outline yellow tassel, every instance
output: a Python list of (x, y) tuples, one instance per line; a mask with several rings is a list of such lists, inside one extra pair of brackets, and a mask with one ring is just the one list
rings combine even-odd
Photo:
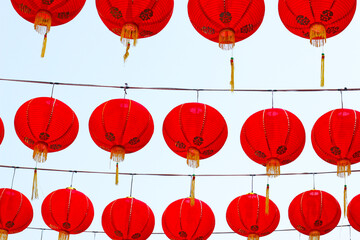
[(324, 53), (322, 53), (321, 62), (321, 85), (319, 86), (324, 87), (324, 63), (325, 57)]
[(274, 177), (274, 178), (280, 175), (280, 164), (279, 160), (275, 159), (271, 159), (267, 162), (266, 167), (266, 173), (268, 177)]
[(231, 87), (231, 92), (235, 91), (234, 90), (234, 61), (232, 56), (230, 61), (231, 65), (231, 79), (230, 83)]
[(219, 36), (219, 47), (224, 50), (232, 50), (235, 45), (235, 32), (231, 29), (224, 29), (220, 31)]
[(248, 236), (248, 240), (259, 240), (259, 235), (255, 234), (249, 234)]
[(116, 163), (116, 172), (115, 185), (118, 185), (119, 181), (119, 175), (118, 177), (119, 173), (118, 163)]
[(199, 166), (199, 162), (200, 158), (199, 154), (201, 154), (198, 152), (200, 151), (195, 148), (190, 147), (188, 150), (187, 155), (187, 165), (190, 167), (194, 168), (198, 168)]
[(320, 232), (315, 230), (313, 231), (311, 231), (309, 235), (309, 240), (320, 240)]
[(319, 23), (315, 23), (310, 26), (310, 42), (313, 46), (317, 47), (324, 46), (324, 45), (326, 42), (326, 30), (323, 24)]
[(33, 155), (33, 159), (37, 162), (45, 162), (47, 159), (47, 155), (48, 151), (47, 144), (43, 142), (38, 142), (34, 147)]
[(51, 15), (49, 12), (42, 10), (41, 10), (36, 14), (35, 18), (34, 25), (35, 32), (36, 31), (40, 34), (44, 35), (49, 32), (51, 27), (52, 21)]
[(8, 231), (3, 229), (0, 229), (0, 240), (7, 240), (8, 238)]
[(41, 57), (44, 58), (46, 49), (47, 41), (47, 34), (44, 35), (42, 50), (41, 53)]
[(126, 51), (123, 57), (124, 59), (124, 63), (126, 61), (129, 56), (130, 42), (128, 42), (127, 46)]
[(345, 159), (337, 161), (337, 176), (343, 178), (347, 176), (351, 175), (351, 162), (348, 160)]
[(59, 234), (58, 240), (69, 240), (69, 233), (62, 231), (60, 231)]
[(37, 176), (37, 168), (35, 168), (34, 171), (33, 182), (32, 191), (32, 195), (31, 200), (35, 199), (33, 198), (37, 199), (39, 198), (38, 195), (38, 191)]
[(347, 214), (347, 185), (344, 185), (344, 218), (346, 218)]
[(266, 192), (266, 196), (265, 209), (265, 214), (268, 215), (269, 213), (269, 184), (267, 184)]
[(124, 161), (125, 153), (125, 149), (123, 147), (119, 146), (114, 146), (111, 148), (111, 152), (110, 159), (116, 162), (120, 162)]
[(195, 175), (193, 175), (192, 178), (191, 185), (190, 200), (190, 206), (194, 206), (195, 202)]
[(121, 41), (124, 45), (128, 45), (129, 41), (132, 40), (133, 42), (133, 46), (136, 46), (138, 35), (139, 33), (138, 28), (135, 24), (127, 23), (129, 24), (125, 24), (122, 28), (121, 35)]

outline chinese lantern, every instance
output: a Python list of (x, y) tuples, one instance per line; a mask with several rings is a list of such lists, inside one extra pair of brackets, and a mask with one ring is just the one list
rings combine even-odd
[(154, 0), (131, 1), (107, 0), (96, 0), (96, 5), (99, 16), (109, 30), (120, 37), (121, 42), (126, 46), (126, 52), (124, 56), (124, 62), (129, 55), (130, 42), (136, 47), (137, 39), (150, 37), (160, 32), (168, 23), (172, 15), (174, 4), (174, 0), (160, 0), (152, 1)]
[(209, 238), (213, 231), (215, 226), (215, 218), (213, 213), (210, 207), (204, 202), (195, 198), (195, 203), (192, 207), (190, 198), (186, 198), (177, 200), (169, 205), (164, 212), (162, 218), (162, 227), (166, 236), (170, 239), (175, 240), (181, 240), (185, 239), (190, 240), (205, 240)]
[(169, 148), (178, 155), (187, 159), (188, 166), (195, 168), (199, 167), (199, 160), (205, 159), (214, 155), (221, 149), (225, 142), (228, 134), (226, 122), (222, 115), (215, 109), (209, 105), (198, 103), (187, 103), (174, 107), (166, 117), (163, 124), (163, 136)]
[[(328, 112), (320, 117), (313, 126), (311, 138), (313, 147), (318, 156), (325, 161), (331, 164), (337, 165), (337, 175), (345, 179), (351, 174), (351, 165), (360, 162), (360, 120), (359, 122), (360, 114), (357, 110), (345, 109), (341, 109), (336, 109)], [(344, 189), (344, 216), (346, 216), (347, 186), (345, 182)]]
[(111, 239), (116, 240), (131, 239), (144, 240), (148, 238), (152, 233), (154, 228), (155, 222), (154, 215), (152, 211), (148, 205), (141, 201), (131, 197), (124, 198), (118, 199), (110, 203), (104, 210), (102, 217), (102, 225), (105, 232)]
[[(242, 148), (249, 158), (259, 164), (266, 166), (266, 172), (269, 177), (276, 177), (280, 175), (280, 166), (287, 164), (295, 160), (299, 156), (303, 149), (305, 144), (305, 130), (300, 120), (293, 114), (287, 110), (275, 108), (271, 108), (257, 112), (249, 117), (244, 124), (242, 128), (240, 137)], [(267, 202), (269, 198), (269, 183), (267, 186)]]
[(347, 217), (348, 215), (348, 220), (351, 226), (356, 230), (360, 232), (360, 214), (359, 216), (360, 208), (360, 195), (357, 195), (351, 200), (348, 206)]
[[(343, 0), (339, 1), (327, 0), (279, 0), (278, 8), (280, 17), (283, 23), (288, 30), (299, 37), (310, 39), (311, 46), (322, 47), (326, 43), (326, 39), (335, 36), (344, 30), (350, 23), (354, 15), (356, 8), (356, 0)], [(321, 59), (321, 86), (324, 86), (324, 60), (325, 56), (323, 51)]]
[(258, 240), (260, 237), (265, 236), (273, 232), (277, 227), (279, 223), (280, 219), (280, 214), (278, 209), (276, 205), (270, 200), (269, 214), (265, 214), (265, 204), (266, 200), (265, 197), (252, 193), (248, 193), (250, 194), (243, 195), (236, 198), (230, 203), (227, 209), (226, 215), (226, 219), (228, 224), (233, 231), (238, 234), (248, 238), (248, 240)]
[(13, 6), (17, 13), (23, 18), (29, 22), (34, 23), (34, 29), (40, 34), (44, 35), (43, 45), (41, 55), (43, 58), (45, 54), (46, 45), (47, 41), (47, 34), (49, 33), (51, 26), (56, 26), (61, 25), (67, 23), (76, 17), (76, 15), (80, 12), (84, 5), (86, 0), (11, 0)]
[(150, 140), (154, 131), (154, 123), (151, 115), (145, 107), (135, 101), (127, 99), (112, 99), (98, 106), (93, 112), (89, 120), (89, 129), (91, 137), (97, 146), (106, 151), (111, 152), (110, 159), (116, 162), (116, 185), (118, 182), (118, 163), (124, 160), (125, 154), (135, 152), (143, 148)]
[[(188, 5), (188, 13), (191, 23), (198, 33), (209, 40), (218, 43), (220, 48), (224, 50), (230, 50), (235, 47), (235, 43), (244, 40), (253, 34), (260, 26), (264, 18), (265, 8), (264, 0), (189, 0)], [(230, 61), (231, 65), (231, 90), (234, 91), (234, 62), (232, 56)]]
[[(17, 111), (14, 122), (16, 132), (20, 140), (28, 147), (34, 150), (33, 153), (33, 159), (37, 162), (45, 162), (47, 159), (47, 153), (56, 152), (67, 148), (75, 139), (78, 133), (79, 125), (77, 117), (71, 108), (59, 100), (47, 97), (38, 97), (30, 100), (24, 103)], [(32, 198), (38, 198), (37, 187), (37, 171), (35, 167), (34, 177), (33, 192)]]
[(79, 191), (73, 188), (69, 187), (70, 188), (56, 190), (48, 195), (44, 200), (42, 204), (41, 210), (43, 219), (46, 225), (52, 229), (59, 232), (59, 240), (68, 240), (70, 234), (78, 234), (84, 232), (91, 224), (94, 217), (94, 209), (91, 201), (86, 195)]
[(336, 199), (333, 196), (326, 192), (318, 190), (311, 190), (302, 193), (296, 196), (291, 203), (288, 210), (289, 218), (292, 225), (296, 230), (303, 234), (308, 235), (310, 240), (319, 240), (320, 236), (328, 233), (334, 229), (339, 222), (341, 215), (341, 211), (340, 206)]
[(0, 144), (1, 144), (4, 138), (5, 130), (4, 129), (4, 125), (2, 120), (0, 117)]
[(0, 191), (0, 240), (7, 240), (8, 234), (12, 234), (20, 232), (26, 229), (30, 224), (33, 218), (33, 209), (29, 201), (26, 196), (19, 192), (15, 190), (6, 188), (1, 188)]

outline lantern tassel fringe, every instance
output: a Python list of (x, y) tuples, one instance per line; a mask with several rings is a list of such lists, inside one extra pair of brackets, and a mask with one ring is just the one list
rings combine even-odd
[(347, 214), (347, 186), (345, 183), (344, 188), (344, 197), (343, 195), (344, 199), (344, 218), (346, 218)]
[(69, 233), (62, 231), (60, 231), (59, 234), (58, 240), (69, 240)]
[(7, 240), (8, 238), (8, 231), (3, 229), (0, 229), (0, 240)]
[(198, 168), (199, 166), (200, 155), (199, 150), (198, 150), (194, 148), (189, 148), (187, 152), (187, 165), (190, 167), (194, 168)]
[(38, 190), (37, 175), (37, 168), (35, 168), (34, 171), (33, 182), (32, 191), (32, 195), (31, 200), (36, 199), (40, 198), (39, 197), (38, 194)]
[(33, 159), (37, 162), (42, 163), (40, 162), (45, 162), (47, 160), (47, 156), (48, 152), (47, 144), (42, 142), (38, 142), (34, 147), (33, 155)]
[(351, 175), (351, 164), (349, 160), (343, 159), (345, 160), (339, 160), (337, 163), (337, 176), (343, 178), (347, 176)]
[(319, 23), (315, 23), (311, 25), (310, 30), (310, 42), (313, 46), (318, 47), (324, 46), (326, 42), (326, 30), (323, 24)]
[(116, 172), (115, 176), (116, 174), (115, 179), (115, 185), (118, 185), (119, 181), (119, 170), (118, 163), (116, 163)]
[(231, 65), (231, 79), (230, 83), (231, 87), (231, 92), (234, 92), (234, 61), (232, 56), (230, 61)]
[(266, 190), (266, 194), (265, 209), (265, 214), (268, 215), (269, 213), (269, 184), (267, 184)]
[(132, 24), (125, 24), (122, 29), (121, 34), (121, 41), (124, 45), (128, 45), (131, 39), (133, 42), (133, 46), (136, 46), (139, 32), (138, 33), (138, 28), (136, 25)]
[(41, 53), (41, 57), (44, 58), (47, 44), (47, 32), (44, 36), (42, 49)]
[(219, 36), (219, 47), (224, 50), (230, 50), (234, 48), (235, 46), (235, 32), (231, 29), (224, 29), (220, 31)]
[(324, 71), (325, 73), (324, 66), (325, 62), (323, 61), (325, 61), (325, 57), (324, 53), (322, 53), (321, 62), (321, 82), (320, 86), (323, 87), (324, 87)]
[(119, 162), (120, 162), (124, 161), (125, 155), (125, 149), (123, 147), (119, 146), (114, 146), (111, 148), (111, 152), (110, 159), (118, 163)]
[(40, 34), (44, 35), (48, 33), (50, 30), (52, 24), (52, 20), (51, 15), (49, 12), (42, 10), (41, 10), (36, 14), (35, 18), (34, 25), (35, 32), (36, 31)]
[(195, 175), (192, 176), (191, 184), (190, 199), (190, 206), (194, 206), (195, 202)]
[(259, 240), (259, 235), (255, 234), (249, 234), (248, 236), (248, 240)]
[(280, 164), (279, 160), (275, 159), (272, 159), (268, 161), (266, 165), (266, 173), (268, 177), (272, 177), (274, 178), (279, 176), (280, 174)]
[(309, 240), (320, 240), (320, 232), (315, 230), (316, 231), (311, 231), (309, 235)]

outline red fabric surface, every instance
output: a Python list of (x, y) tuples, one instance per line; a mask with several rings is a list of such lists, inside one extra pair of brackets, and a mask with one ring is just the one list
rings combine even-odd
[(322, 236), (323, 235), (331, 231), (336, 227), (339, 222), (341, 215), (341, 211), (340, 206), (336, 199), (333, 196), (326, 192), (318, 190), (311, 190), (302, 193), (296, 196), (290, 204), (288, 211), (289, 218), (292, 225), (295, 229), (304, 234), (309, 235), (311, 231), (318, 230)]
[(194, 206), (190, 206), (190, 198), (186, 198), (177, 200), (169, 205), (164, 212), (162, 218), (162, 227), (166, 235), (169, 239), (176, 240), (205, 240), (209, 238), (213, 231), (215, 226), (215, 217), (211, 209), (207, 204), (200, 200), (196, 199)]
[(11, 0), (13, 6), (17, 13), (22, 17), (28, 21), (34, 23), (36, 14), (41, 10), (47, 11), (51, 14), (52, 18), (52, 26), (62, 25), (72, 20), (80, 12), (84, 5), (86, 0)]
[(96, 5), (99, 16), (108, 29), (114, 33), (120, 36), (123, 26), (128, 23), (134, 24), (138, 27), (139, 33), (138, 38), (146, 38), (157, 34), (166, 26), (170, 19), (173, 11), (174, 4), (174, 0), (149, 0), (135, 1), (113, 0), (96, 0)]
[(310, 26), (314, 23), (321, 23), (325, 26), (327, 38), (333, 37), (343, 31), (350, 23), (354, 15), (356, 7), (356, 0), (341, 0), (337, 1), (331, 0), (279, 0), (278, 6), (280, 18), (287, 29), (294, 34), (301, 37), (309, 39), (309, 34)]
[(240, 136), (241, 144), (244, 151), (250, 159), (260, 164), (265, 166), (270, 159), (278, 159), (281, 165), (285, 165), (295, 160), (301, 153), (305, 144), (305, 130), (300, 120), (292, 113), (283, 109), (273, 108), (271, 109), (267, 109), (257, 112), (249, 117), (243, 125)]
[(4, 138), (5, 131), (3, 122), (1, 118), (0, 119), (0, 144), (1, 144)]
[(360, 162), (360, 112), (349, 109), (337, 109), (328, 112), (319, 118), (314, 125), (311, 136), (313, 148), (320, 158), (329, 163), (336, 165), (338, 160), (348, 159), (352, 164)]
[(351, 226), (356, 230), (360, 232), (360, 194), (359, 194), (352, 199), (348, 205), (347, 212), (348, 220)]
[(30, 100), (24, 103), (17, 111), (14, 122), (16, 132), (20, 140), (29, 148), (34, 149), (35, 144), (39, 142), (47, 143), (48, 148), (48, 152), (54, 152), (62, 150), (68, 147), (75, 139), (78, 133), (79, 125), (77, 117), (71, 108), (59, 100), (47, 97), (38, 97)]
[(6, 188), (0, 188), (0, 229), (8, 231), (9, 234), (17, 233), (22, 231), (26, 229), (30, 224), (33, 218), (33, 209), (30, 202), (25, 195), (15, 190)]
[(196, 31), (204, 37), (212, 41), (219, 42), (219, 34), (222, 29), (232, 29), (235, 33), (235, 42), (240, 41), (252, 35), (261, 25), (265, 11), (265, 5), (263, 0), (189, 0), (188, 5), (188, 14), (191, 22)]
[(152, 211), (148, 205), (141, 201), (134, 198), (122, 198), (114, 201), (107, 205), (103, 212), (102, 219), (102, 225), (105, 232), (111, 239), (122, 240), (131, 239), (144, 240), (148, 238), (152, 233), (154, 228), (155, 222), (154, 215)]
[(187, 156), (187, 152), (190, 147), (198, 149), (200, 152), (200, 160), (210, 157), (218, 152), (222, 147), (226, 141), (228, 132), (225, 120), (221, 114), (215, 109), (209, 105), (198, 103), (185, 103), (174, 108), (166, 117), (163, 124), (163, 135), (167, 144), (171, 150), (180, 156), (186, 158)]
[(62, 231), (66, 232), (70, 234), (78, 234), (86, 230), (91, 224), (94, 217), (94, 211), (93, 204), (87, 196), (81, 192), (74, 189), (59, 189), (49, 194), (43, 201), (41, 210), (43, 219), (46, 225), (52, 229), (56, 231)]
[(226, 215), (226, 219), (228, 224), (232, 230), (238, 234), (246, 237), (250, 234), (256, 234), (260, 237), (265, 236), (273, 232), (277, 227), (279, 223), (280, 219), (280, 215), (279, 211), (277, 207), (273, 202), (274, 201), (269, 200), (269, 214), (265, 214), (265, 204), (266, 198), (262, 196), (256, 194), (252, 194), (248, 193), (250, 194), (243, 195), (236, 198), (230, 203), (227, 209)]
[(154, 131), (154, 123), (151, 115), (145, 107), (135, 101), (127, 99), (112, 99), (98, 106), (93, 112), (89, 121), (89, 131), (94, 142), (101, 148), (109, 152), (113, 146), (122, 146), (125, 150), (126, 153), (136, 152), (145, 146), (150, 140)]

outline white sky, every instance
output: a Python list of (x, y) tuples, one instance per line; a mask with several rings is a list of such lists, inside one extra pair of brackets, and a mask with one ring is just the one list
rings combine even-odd
[[(97, 13), (94, 0), (88, 0), (79, 15), (68, 24), (52, 28), (48, 36), (48, 44), (45, 59), (40, 58), (42, 37), (33, 30), (33, 25), (18, 16), (9, 0), (1, 0), (0, 5), (0, 78), (25, 79), (58, 82), (81, 83), (130, 86), (201, 88), (228, 88), (230, 77), (230, 52), (223, 51), (214, 43), (200, 36), (191, 25), (187, 13), (187, 0), (176, 0), (173, 15), (168, 25), (156, 36), (146, 39), (140, 39), (136, 48), (131, 48), (127, 64), (123, 63), (124, 46), (120, 42), (119, 37), (110, 32), (101, 21)], [(255, 34), (242, 42), (237, 43), (234, 51), (235, 65), (235, 87), (244, 89), (319, 88), (321, 50), (313, 47), (307, 41), (288, 32), (282, 24), (278, 15), (276, 0), (267, 0), (264, 22)], [(259, 93), (201, 92), (199, 101), (215, 107), (227, 121), (229, 133), (226, 143), (218, 154), (202, 162), (196, 174), (217, 173), (265, 173), (265, 168), (251, 161), (242, 151), (239, 138), (242, 125), (249, 116), (257, 111), (271, 107), (271, 93)], [(48, 161), (38, 167), (75, 170), (115, 171), (114, 165), (109, 170), (109, 154), (96, 146), (91, 139), (88, 129), (88, 120), (93, 110), (102, 103), (110, 99), (123, 97), (123, 89), (88, 88), (55, 86), (54, 96), (69, 105), (78, 116), (80, 127), (78, 137), (70, 147), (58, 153), (49, 154)], [(129, 90), (127, 97), (144, 105), (152, 114), (155, 125), (155, 132), (149, 144), (139, 152), (127, 155), (124, 163), (120, 165), (120, 172), (151, 173), (192, 173), (185, 160), (175, 154), (167, 147), (162, 135), (162, 123), (169, 110), (182, 103), (196, 101), (196, 92)], [(307, 134), (305, 149), (296, 161), (281, 168), (282, 172), (302, 172), (335, 171), (336, 167), (321, 160), (312, 149), (310, 135), (312, 127), (318, 117), (330, 110), (340, 107), (340, 93), (334, 92), (290, 93), (274, 93), (274, 104), (295, 114), (302, 120)], [(34, 97), (50, 96), (51, 85), (41, 85), (0, 82), (0, 114), (5, 126), (5, 137), (0, 149), (0, 164), (33, 167), (32, 152), (19, 141), (13, 126), (14, 116), (21, 104)], [(346, 30), (326, 43), (325, 88), (358, 88), (360, 59), (355, 56), (359, 53), (360, 20), (358, 12)], [(155, 232), (162, 232), (161, 217), (164, 210), (172, 201), (189, 196), (190, 177), (155, 177), (135, 176), (133, 196), (145, 202), (152, 208), (156, 218)], [(206, 202), (213, 209), (216, 219), (215, 231), (230, 231), (225, 218), (226, 209), (231, 200), (250, 191), (251, 177), (197, 177), (196, 197)], [(89, 230), (101, 230), (101, 214), (106, 205), (117, 198), (125, 197), (129, 194), (130, 176), (120, 176), (120, 184), (115, 188), (113, 175), (74, 174), (74, 187), (86, 194), (93, 202), (95, 209), (95, 218)], [(281, 176), (271, 182), (271, 198), (280, 209), (281, 218), (278, 229), (292, 228), (286, 212), (291, 201), (297, 194), (312, 188), (312, 175), (300, 176)], [(34, 211), (33, 227), (46, 227), (41, 217), (41, 201), (52, 191), (70, 185), (71, 174), (39, 171), (40, 200), (32, 202)], [(316, 188), (329, 192), (342, 204), (343, 180), (333, 174), (316, 176)], [(18, 169), (13, 186), (30, 198), (33, 172)], [(360, 193), (360, 173), (353, 173), (348, 180), (349, 200)], [(360, 97), (358, 92), (344, 92), (344, 107), (359, 110)], [(276, 232), (262, 239), (270, 240), (298, 239), (299, 233), (295, 232)], [(0, 168), (0, 187), (10, 187), (13, 170)], [(19, 234), (11, 235), (9, 239), (40, 239), (40, 231), (26, 230)], [(320, 239), (349, 239), (349, 228), (338, 229)], [(254, 191), (265, 196), (266, 177), (255, 177), (254, 182)], [(237, 234), (212, 235), (209, 239), (245, 239)], [(93, 239), (93, 233), (70, 236), (72, 240)], [(45, 231), (44, 239), (57, 239), (57, 233), (53, 231)], [(149, 239), (167, 239), (165, 235), (152, 235)], [(109, 239), (105, 234), (97, 234), (96, 239)], [(358, 239), (360, 234), (352, 230), (352, 239)], [(347, 220), (341, 219), (340, 223), (347, 224)], [(352, 169), (360, 169), (358, 164)]]

